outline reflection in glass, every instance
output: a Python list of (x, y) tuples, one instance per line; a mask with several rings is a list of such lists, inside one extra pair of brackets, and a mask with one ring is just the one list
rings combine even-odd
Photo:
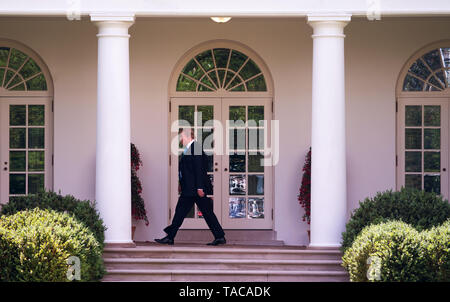
[(28, 170), (31, 171), (43, 171), (44, 169), (44, 160), (45, 156), (44, 155), (44, 151), (29, 151), (28, 154)]
[[(252, 121), (253, 121), (257, 124), (254, 126), (260, 126), (260, 121), (263, 121), (264, 119), (264, 106), (248, 106), (248, 118), (249, 122)], [(263, 126), (262, 123), (261, 126)]]
[(44, 134), (45, 128), (28, 128), (28, 148), (32, 149), (39, 148), (43, 149), (44, 147), (44, 141), (45, 137)]
[(248, 203), (248, 218), (253, 219), (263, 219), (264, 217), (264, 198), (249, 198)]
[(25, 139), (26, 135), (25, 128), (10, 128), (10, 148), (23, 148), (27, 147), (25, 145), (26, 142)]
[(240, 198), (242, 197), (237, 198), (233, 197), (230, 197), (229, 200), (229, 217), (232, 218), (245, 218), (245, 198)]
[(425, 105), (424, 108), (424, 126), (440, 126), (440, 106), (429, 106)]
[(245, 172), (246, 165), (245, 164), (245, 155), (233, 154), (229, 156), (229, 168), (230, 172)]
[(405, 149), (421, 149), (422, 145), (422, 129), (405, 129)]
[(408, 188), (415, 188), (421, 190), (422, 188), (422, 175), (420, 174), (406, 174), (405, 177), (405, 187)]
[(203, 124), (204, 126), (207, 121), (212, 121), (213, 119), (213, 106), (211, 105), (198, 105), (197, 108), (197, 125), (202, 126)]
[(29, 105), (28, 108), (28, 124), (34, 126), (43, 126), (45, 122), (45, 120), (44, 105)]
[(248, 171), (251, 172), (264, 172), (264, 167), (262, 162), (264, 158), (264, 156), (258, 152), (258, 153), (249, 152), (248, 157)]
[(264, 175), (248, 175), (248, 194), (251, 195), (263, 195), (264, 193)]
[(232, 150), (241, 150), (245, 149), (245, 139), (246, 133), (245, 129), (230, 129), (229, 132), (229, 148)]
[(417, 106), (413, 105), (415, 106), (405, 106), (405, 125), (408, 126), (421, 126), (422, 124), (422, 106)]
[(240, 120), (245, 122), (246, 121), (246, 117), (245, 106), (230, 106), (229, 109), (229, 120), (232, 121), (236, 121)]
[(440, 172), (440, 152), (424, 152), (424, 171), (427, 172)]
[(22, 126), (26, 125), (26, 105), (10, 105), (10, 125), (13, 126)]
[(230, 175), (229, 178), (229, 194), (232, 195), (245, 195), (246, 191), (246, 180), (245, 175)]
[(33, 194), (38, 192), (43, 189), (44, 189), (44, 174), (28, 174), (28, 192), (29, 194)]
[(12, 171), (25, 171), (26, 165), (26, 151), (10, 151), (9, 166), (9, 170)]
[(405, 171), (408, 172), (421, 172), (422, 170), (421, 166), (422, 162), (422, 152), (411, 152), (407, 151), (409, 152), (405, 152)]
[(440, 194), (440, 175), (425, 175), (424, 178), (424, 190), (427, 192), (435, 192), (436, 194)]
[[(184, 127), (187, 126), (193, 126), (194, 124), (194, 110), (195, 106), (179, 106), (179, 112), (178, 117), (180, 124), (180, 126)], [(187, 121), (181, 124), (181, 120)], [(187, 122), (188, 124), (185, 123)]]
[(10, 174), (9, 177), (9, 194), (26, 194), (25, 187), (25, 174)]
[(424, 82), (419, 79), (408, 74), (407, 74), (404, 81), (403, 87), (403, 91), (422, 91), (424, 87)]
[(424, 148), (427, 149), (440, 149), (440, 129), (424, 129)]

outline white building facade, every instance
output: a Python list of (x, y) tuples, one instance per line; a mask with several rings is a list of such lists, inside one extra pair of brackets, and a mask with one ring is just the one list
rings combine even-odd
[[(72, 1), (22, 1), (0, 3), (0, 201), (5, 204), (10, 196), (31, 193), (43, 187), (82, 199), (95, 200), (107, 227), (106, 243), (131, 244), (130, 141), (139, 149), (143, 163), (139, 174), (150, 225), (138, 222), (135, 241), (150, 241), (163, 235), (162, 229), (171, 221), (178, 195), (177, 144), (172, 144), (182, 120), (187, 121), (205, 143), (211, 142), (209, 174), (214, 182), (214, 210), (225, 230), (272, 230), (285, 244), (324, 247), (339, 247), (346, 221), (358, 202), (381, 191), (408, 186), (436, 192), (449, 199), (448, 163), (449, 159), (450, 5), (448, 1), (329, 1), (229, 1), (220, 4), (209, 1)], [(312, 149), (311, 226), (302, 221), (303, 211), (297, 200), (305, 157), (311, 145)], [(207, 228), (199, 212), (194, 208), (182, 227), (191, 230)], [(211, 16), (231, 16), (227, 23), (212, 22)], [(256, 145), (247, 138), (256, 133)], [(260, 164), (265, 155), (267, 165)], [(311, 228), (310, 242), (306, 231)], [(241, 120), (248, 123), (229, 124)]]

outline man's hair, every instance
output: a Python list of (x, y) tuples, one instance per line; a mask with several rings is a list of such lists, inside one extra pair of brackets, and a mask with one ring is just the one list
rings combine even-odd
[(189, 136), (193, 139), (195, 138), (193, 129), (191, 128), (180, 128), (178, 134), (184, 133), (185, 136), (189, 137)]

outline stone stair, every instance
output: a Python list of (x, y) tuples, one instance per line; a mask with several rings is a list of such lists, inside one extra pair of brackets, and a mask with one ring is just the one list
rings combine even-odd
[(104, 251), (104, 260), (107, 270), (103, 281), (242, 281), (290, 281), (294, 282), (303, 281), (349, 281), (348, 275), (341, 266), (341, 253), (336, 249), (311, 249), (303, 247), (283, 246), (259, 246), (229, 245), (214, 247), (191, 244), (177, 244), (173, 246), (167, 246), (148, 243), (138, 245), (134, 248), (114, 247), (106, 247)]

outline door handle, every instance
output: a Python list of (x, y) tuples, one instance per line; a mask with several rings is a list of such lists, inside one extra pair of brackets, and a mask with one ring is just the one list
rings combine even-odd
[(443, 168), (444, 173), (446, 170), (446, 168)]
[(224, 171), (228, 171), (228, 169), (226, 168), (224, 168)]
[(218, 171), (218, 169), (216, 168), (213, 170)]
[(3, 167), (5, 168), (2, 170), (7, 171), (7, 167)]

